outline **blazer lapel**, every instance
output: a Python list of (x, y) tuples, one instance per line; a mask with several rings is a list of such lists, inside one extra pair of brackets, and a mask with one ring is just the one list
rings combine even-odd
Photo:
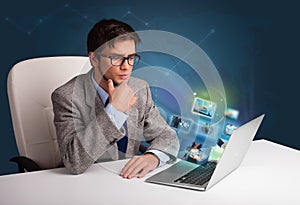
[[(82, 84), (84, 88), (85, 97), (85, 101), (86, 105), (90, 108), (90, 119), (96, 119), (97, 116), (102, 116), (106, 114), (103, 104), (93, 84), (91, 76), (93, 71), (93, 69), (91, 69), (88, 73), (84, 74), (83, 78), (83, 82)], [(108, 154), (110, 155), (111, 159), (116, 160), (118, 159), (118, 151), (117, 146), (115, 143), (112, 147), (107, 150)]]

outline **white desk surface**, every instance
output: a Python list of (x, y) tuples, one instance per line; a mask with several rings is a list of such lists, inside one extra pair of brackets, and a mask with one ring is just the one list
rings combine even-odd
[[(253, 142), (248, 153), (240, 167), (209, 190), (204, 192), (147, 183), (142, 179), (136, 179), (129, 180), (121, 178), (117, 174), (125, 162), (124, 160), (106, 163), (93, 164), (84, 174), (78, 175), (71, 175), (63, 168), (20, 174), (16, 174), (0, 176), (0, 205), (55, 205), (62, 204), (81, 205), (85, 204), (90, 205), (96, 204), (98, 205), (129, 204), (154, 205), (167, 204), (194, 205), (206, 204), (251, 205), (267, 204), (278, 205), (300, 205), (300, 151), (295, 150), (287, 147), (264, 140), (260, 140)], [(149, 176), (169, 166), (169, 165), (152, 172)]]

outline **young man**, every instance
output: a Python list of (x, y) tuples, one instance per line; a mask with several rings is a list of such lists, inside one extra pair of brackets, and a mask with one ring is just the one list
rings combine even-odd
[[(136, 52), (136, 45), (140, 40), (138, 34), (126, 23), (112, 19), (110, 20), (103, 20), (94, 25), (88, 35), (87, 43), (89, 59), (93, 67), (88, 73), (77, 76), (56, 90), (52, 94), (52, 100), (55, 117), (54, 121), (62, 160), (65, 166), (71, 173), (76, 174), (82, 173), (95, 162), (114, 160), (132, 157), (120, 173), (122, 177), (130, 179), (136, 176), (140, 178), (157, 167), (174, 160), (177, 155), (179, 145), (177, 135), (166, 123), (155, 106), (153, 102), (148, 84), (144, 81), (130, 76), (134, 65), (138, 63), (140, 57)], [(136, 156), (143, 136), (150, 144), (146, 152), (142, 155)]]

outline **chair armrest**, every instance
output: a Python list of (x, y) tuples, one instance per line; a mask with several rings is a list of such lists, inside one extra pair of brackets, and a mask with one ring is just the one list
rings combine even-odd
[(18, 165), (19, 173), (24, 173), (26, 171), (30, 172), (33, 171), (37, 171), (42, 170), (34, 161), (29, 158), (28, 158), (24, 156), (16, 156), (18, 157), (14, 157), (9, 160), (9, 161), (14, 162), (16, 162)]

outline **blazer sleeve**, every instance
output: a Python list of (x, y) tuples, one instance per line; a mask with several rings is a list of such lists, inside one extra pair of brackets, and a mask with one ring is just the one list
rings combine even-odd
[(170, 156), (170, 160), (168, 163), (176, 161), (176, 159), (179, 149), (179, 142), (178, 137), (176, 133), (166, 122), (160, 114), (159, 110), (156, 107), (153, 102), (149, 86), (145, 81), (146, 85), (145, 87), (146, 89), (146, 95), (145, 93), (146, 100), (144, 118), (145, 116), (144, 123), (144, 139), (150, 143), (148, 150), (152, 149), (156, 149), (162, 151)]
[(84, 97), (74, 97), (71, 92), (65, 91), (71, 89), (57, 89), (51, 95), (54, 114), (54, 122), (56, 129), (56, 133), (60, 150), (62, 160), (65, 166), (71, 173), (76, 174), (82, 173), (96, 161), (100, 158), (107, 159), (117, 159), (117, 147), (116, 142), (124, 136), (124, 130), (118, 130), (113, 124), (103, 108), (98, 111), (101, 113), (96, 113), (92, 110), (88, 110), (88, 108), (83, 101), (84, 101)]

